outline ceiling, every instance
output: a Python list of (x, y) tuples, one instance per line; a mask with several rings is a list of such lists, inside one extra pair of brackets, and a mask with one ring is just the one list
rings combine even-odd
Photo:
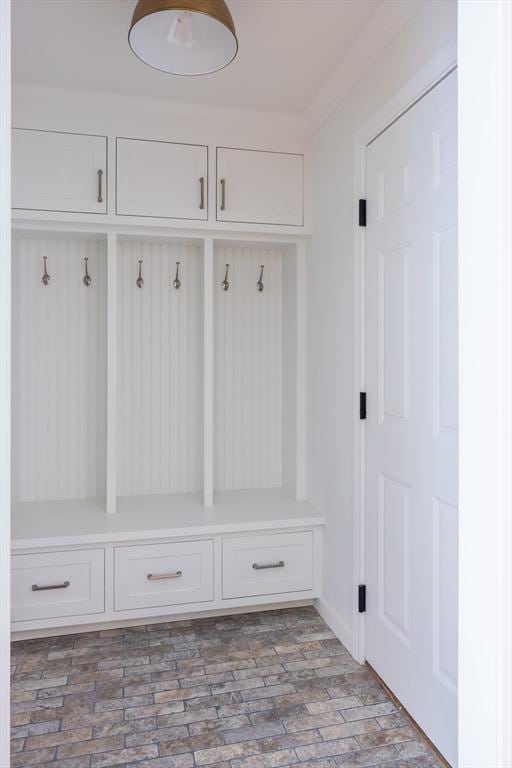
[(135, 0), (13, 0), (13, 75), (15, 83), (110, 92), (190, 103), (294, 113), (302, 113), (311, 103), (331, 72), (343, 58), (381, 4), (382, 0), (228, 0), (239, 38), (239, 55), (229, 67), (215, 74), (193, 78), (174, 76), (155, 71), (138, 60), (131, 52), (127, 43), (127, 34)]

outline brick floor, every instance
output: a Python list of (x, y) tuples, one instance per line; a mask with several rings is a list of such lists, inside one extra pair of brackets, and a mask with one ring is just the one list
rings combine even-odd
[(12, 702), (12, 768), (106, 768), (111, 765), (144, 768), (276, 768), (299, 765), (314, 768), (359, 768), (384, 765), (388, 768), (434, 768), (441, 765), (370, 673), (354, 662), (312, 607), (306, 607), (226, 617), (174, 622), (13, 643)]

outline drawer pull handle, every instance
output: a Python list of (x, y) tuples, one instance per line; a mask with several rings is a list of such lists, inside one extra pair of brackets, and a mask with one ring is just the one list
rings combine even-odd
[(199, 205), (200, 210), (204, 210), (205, 206), (205, 199), (204, 195), (205, 191), (204, 184), (205, 186), (205, 181), (204, 177), (200, 177), (199, 181), (200, 183), (200, 207)]
[(157, 574), (147, 573), (147, 580), (156, 580), (173, 579), (182, 577), (182, 572), (183, 571), (179, 570), (175, 572)]
[(102, 182), (103, 172), (100, 168), (97, 172), (98, 182), (98, 189), (97, 200), (98, 204), (103, 202), (102, 191)]
[(32, 584), (32, 591), (41, 591), (58, 589), (62, 589), (66, 588), (70, 586), (70, 582), (66, 580), (63, 583), (44, 586), (40, 586), (36, 584)]
[(221, 200), (220, 209), (221, 211), (225, 211), (226, 207), (226, 181), (223, 177), (221, 180), (220, 178), (221, 192)]
[(280, 561), (276, 563), (264, 564), (253, 563), (252, 567), (256, 570), (266, 569), (281, 568), (285, 566), (285, 562), (281, 559)]

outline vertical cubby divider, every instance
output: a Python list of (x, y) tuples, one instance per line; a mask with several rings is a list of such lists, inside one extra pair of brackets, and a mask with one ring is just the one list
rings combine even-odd
[(204, 241), (203, 249), (204, 265), (203, 281), (204, 291), (203, 303), (204, 323), (204, 334), (203, 338), (204, 352), (203, 391), (204, 395), (203, 418), (204, 465), (203, 501), (206, 508), (212, 507), (214, 502), (214, 477), (213, 473), (214, 451), (214, 375), (213, 371), (214, 357), (214, 240), (208, 236)]
[(107, 236), (107, 460), (106, 473), (107, 501), (106, 506), (108, 514), (115, 514), (117, 506), (116, 484), (117, 472), (117, 451), (116, 447), (117, 435), (117, 297), (117, 235), (113, 232), (109, 232)]

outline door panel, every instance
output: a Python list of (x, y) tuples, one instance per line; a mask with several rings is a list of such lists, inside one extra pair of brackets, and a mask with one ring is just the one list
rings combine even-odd
[(106, 155), (107, 137), (14, 128), (12, 132), (12, 208), (84, 213), (107, 213), (107, 198)]
[(367, 149), (366, 347), (367, 400), (365, 489), (366, 511), (367, 613), (366, 617), (367, 659), (448, 760), (455, 765), (457, 756), (457, 487), (458, 483), (457, 360), (457, 216), (456, 75), (451, 74), (375, 140)]
[(208, 216), (207, 205), (207, 146), (201, 146), (158, 141), (117, 138), (117, 214), (124, 215), (206, 220)]
[(218, 147), (217, 152), (217, 221), (303, 226), (303, 156), (296, 154), (225, 148)]

